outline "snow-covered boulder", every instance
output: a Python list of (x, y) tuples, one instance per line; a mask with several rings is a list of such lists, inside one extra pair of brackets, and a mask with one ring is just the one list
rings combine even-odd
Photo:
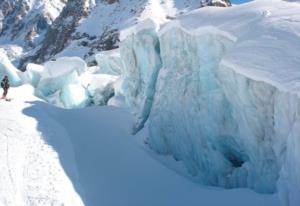
[(116, 50), (104, 51), (99, 53), (95, 55), (95, 58), (98, 64), (99, 68), (100, 68), (99, 73), (114, 75), (120, 75), (122, 70), (122, 62), (120, 57), (120, 53), (118, 49), (114, 49)]
[(0, 76), (1, 80), (6, 75), (8, 76), (11, 86), (19, 86), (22, 82), (18, 74), (18, 70), (10, 61), (7, 56), (4, 52), (5, 51), (0, 50)]

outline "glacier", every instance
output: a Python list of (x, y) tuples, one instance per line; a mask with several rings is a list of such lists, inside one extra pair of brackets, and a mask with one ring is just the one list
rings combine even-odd
[(279, 193), (282, 203), (286, 206), (298, 206), (300, 201), (300, 164), (299, 160), (300, 150), (300, 76), (299, 67), (300, 46), (299, 3), (276, 0), (268, 1), (262, 0), (231, 8), (204, 8), (180, 16), (175, 20), (163, 25), (147, 20), (128, 30), (121, 33), (120, 49), (97, 54), (96, 58), (100, 67), (99, 71), (91, 72), (82, 59), (73, 57), (63, 57), (40, 66), (29, 65), (26, 72), (21, 74), (5, 60), (0, 60), (2, 66), (0, 71), (9, 74), (12, 81), (29, 83), (34, 86), (36, 95), (57, 106), (64, 108), (80, 108), (92, 105), (121, 105), (124, 97), (128, 107), (135, 117), (135, 123), (132, 130), (133, 134), (146, 131), (147, 137), (145, 143), (158, 154), (170, 156), (184, 164), (192, 180), (203, 184), (231, 188), (247, 187), (261, 193)]
[(80, 81), (80, 75), (87, 71), (87, 65), (81, 58), (77, 57), (63, 57), (55, 60), (45, 63), (40, 79), (35, 89), (36, 95), (42, 98), (55, 105), (66, 108), (79, 108), (83, 107), (88, 106), (90, 102), (90, 98), (86, 90), (83, 86)]
[(18, 70), (10, 61), (5, 52), (1, 49), (0, 52), (0, 77), (2, 77), (6, 75), (8, 76), (11, 86), (18, 86), (23, 83), (19, 75), (18, 74)]
[[(123, 61), (124, 68), (121, 77), (123, 79), (122, 88), (126, 101), (134, 114), (138, 118), (133, 133), (135, 133), (145, 126), (144, 125), (150, 113), (152, 107), (153, 99), (155, 92), (156, 80), (160, 69), (162, 65), (160, 57), (160, 50), (158, 37), (156, 34), (156, 25), (150, 20), (146, 20), (141, 23), (140, 26), (132, 31), (126, 31), (126, 35), (123, 33), (121, 37), (123, 40), (120, 46), (120, 55)], [(132, 32), (131, 36), (127, 32)]]
[(118, 75), (119, 75), (121, 74), (121, 70), (123, 66), (122, 63), (120, 56), (119, 50), (117, 49), (113, 49), (115, 50), (104, 51), (96, 54), (95, 57), (96, 60), (98, 65), (100, 65), (100, 70), (99, 72), (103, 74)]
[(26, 71), (21, 73), (19, 73), (20, 78), (22, 79), (23, 83), (26, 83), (31, 85), (35, 87), (36, 87), (39, 82), (41, 78), (42, 73), (44, 69), (45, 68), (41, 65), (30, 63), (26, 65)]
[[(136, 117), (136, 123), (132, 131), (137, 134), (146, 124), (149, 132), (147, 143), (157, 154), (172, 155), (175, 159), (184, 163), (193, 180), (206, 184), (228, 188), (247, 187), (262, 193), (270, 193), (279, 192), (284, 205), (295, 206), (299, 204), (300, 183), (299, 174), (300, 169), (299, 156), (300, 103), (299, 99), (300, 75), (299, 70), (300, 42), (299, 4), (275, 0), (272, 5), (266, 1), (257, 1), (241, 6), (228, 9), (216, 8), (205, 8), (183, 16), (163, 26), (158, 30), (154, 23), (143, 22), (130, 32), (121, 33), (120, 54), (123, 64), (121, 76), (122, 82), (122, 92), (130, 109)], [(244, 16), (240, 24), (235, 23), (240, 16)], [(212, 20), (209, 15), (215, 15)]]
[(94, 74), (93, 76), (92, 74), (91, 80), (88, 87), (87, 88), (89, 94), (93, 97), (92, 100), (94, 105), (107, 105), (107, 103), (111, 97), (112, 97), (115, 95), (115, 91), (114, 84), (118, 78), (117, 76), (102, 74)]
[(114, 85), (119, 76), (107, 74), (98, 68), (92, 67), (88, 67), (85, 61), (78, 57), (62, 57), (48, 62), (43, 65), (31, 64), (27, 65), (26, 71), (17, 73), (22, 81), (23, 84), (31, 84), (35, 89), (35, 95), (45, 100), (49, 103), (66, 109), (81, 108), (93, 105), (106, 105), (110, 98), (114, 96), (115, 92), (115, 87)]

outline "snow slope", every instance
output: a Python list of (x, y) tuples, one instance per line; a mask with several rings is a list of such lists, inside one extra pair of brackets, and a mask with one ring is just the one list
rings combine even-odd
[[(201, 1), (197, 0), (121, 0), (117, 1), (114, 1), (110, 4), (105, 1), (96, 1), (96, 5), (92, 10), (89, 16), (82, 21), (74, 33), (72, 42), (61, 52), (56, 56), (78, 56), (91, 61), (93, 60), (93, 54), (99, 51), (112, 49), (118, 47), (118, 43), (119, 32), (149, 18), (153, 20), (158, 26), (173, 19), (182, 14), (210, 3), (210, 1), (206, 0)], [(219, 2), (225, 5), (229, 3), (225, 0), (218, 0), (213, 2)]]
[(280, 204), (277, 195), (260, 195), (245, 189), (227, 190), (204, 187), (193, 183), (166, 167), (158, 161), (159, 157), (149, 151), (130, 135), (130, 127), (133, 122), (132, 116), (126, 111), (112, 107), (95, 107), (73, 110), (65, 110), (54, 107), (32, 96), (33, 89), (27, 85), (11, 89), (12, 102), (0, 102), (1, 129), (0, 136), (1, 143), (0, 148), (1, 152), (0, 159), (1, 168), (0, 173), (0, 206), (29, 206), (54, 205), (77, 206), (81, 205), (94, 206), (102, 205), (109, 206), (169, 206), (196, 205), (219, 206), (223, 205), (240, 206), (276, 206)]
[(20, 1), (16, 0), (2, 0), (0, 3), (0, 11), (3, 15), (3, 19), (0, 20), (2, 24), (2, 28), (0, 28), (0, 44), (16, 44), (25, 48), (31, 48), (41, 43), (48, 28), (52, 23), (59, 15), (65, 5), (65, 1), (61, 0), (24, 0)]
[(5, 48), (9, 55), (10, 59), (23, 70), (28, 62), (41, 64), (55, 56), (79, 56), (94, 64), (92, 55), (99, 51), (112, 49), (118, 47), (118, 36), (121, 29), (131, 26), (147, 18), (151, 18), (156, 22), (160, 24), (174, 18), (176, 16), (201, 6), (213, 5), (216, 6), (230, 6), (229, 0), (124, 0), (2, 0), (0, 3), (0, 47)]
[[(35, 119), (24, 114), (23, 110), (33, 105), (28, 101), (40, 101), (33, 96), (33, 90), (30, 86), (26, 85), (15, 89), (10, 89), (9, 96), (14, 99), (10, 102), (1, 101), (0, 104), (0, 155), (0, 206), (42, 206), (51, 205), (55, 206), (62, 205), (68, 205), (79, 206), (83, 205), (81, 198), (76, 192), (80, 190), (77, 178), (77, 174), (73, 150), (72, 146), (64, 129), (57, 122), (52, 119), (41, 108), (34, 111), (43, 120), (42, 124)], [(62, 168), (63, 162), (67, 168)], [(58, 153), (56, 146), (61, 149)], [(43, 127), (43, 131), (36, 130)], [(69, 176), (73, 176), (72, 183)]]

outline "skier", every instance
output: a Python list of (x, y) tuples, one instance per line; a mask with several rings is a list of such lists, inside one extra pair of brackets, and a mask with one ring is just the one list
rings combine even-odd
[(9, 100), (6, 98), (6, 96), (8, 92), (9, 86), (10, 88), (9, 80), (7, 75), (5, 75), (1, 83), (1, 86), (3, 90), (3, 94), (1, 99)]

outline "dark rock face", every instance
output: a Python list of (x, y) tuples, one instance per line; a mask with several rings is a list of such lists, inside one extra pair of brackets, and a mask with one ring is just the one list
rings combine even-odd
[(44, 40), (43, 40), (41, 48), (36, 52), (36, 55), (27, 58), (23, 60), (23, 62), (32, 61), (32, 62), (41, 63), (49, 59), (56, 54), (63, 50), (68, 43), (71, 38), (72, 33), (77, 29), (75, 28), (79, 25), (79, 21), (83, 18), (87, 17), (89, 13), (90, 8), (89, 7), (89, 0), (69, 0), (59, 16), (53, 23), (48, 30)]
[[(54, 13), (60, 12), (65, 3), (66, 0), (52, 0), (48, 2), (47, 0), (41, 0), (33, 3), (28, 0), (0, 0), (0, 10), (2, 15), (0, 15), (0, 37), (4, 36), (9, 39), (13, 42), (16, 41), (23, 42), (22, 46), (27, 47), (33, 48), (37, 45), (41, 43), (42, 38), (37, 38), (44, 35), (56, 17)], [(51, 9), (52, 13), (49, 12)]]
[(105, 1), (109, 4), (112, 4), (116, 2), (119, 2), (119, 0), (107, 0)]
[(105, 31), (101, 36), (97, 37), (96, 36), (94, 40), (88, 39), (92, 41), (89, 41), (85, 46), (90, 48), (90, 50), (84, 57), (84, 59), (86, 59), (91, 56), (100, 51), (110, 50), (113, 49), (118, 48), (119, 36), (119, 32), (117, 29), (113, 29), (111, 30)]
[(227, 7), (231, 6), (231, 4), (230, 0), (220, 0), (216, 1), (212, 0), (206, 0), (200, 4), (202, 5), (200, 6), (212, 6), (223, 7)]

